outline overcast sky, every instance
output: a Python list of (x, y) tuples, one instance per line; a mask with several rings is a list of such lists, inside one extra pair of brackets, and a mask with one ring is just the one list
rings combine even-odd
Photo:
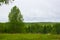
[(8, 5), (2, 4), (4, 5), (0, 6), (0, 22), (4, 22), (8, 21), (8, 15), (12, 7), (16, 5), (20, 10), (23, 16), (25, 22), (30, 22), (34, 21), (43, 22), (60, 22), (60, 0), (16, 0)]

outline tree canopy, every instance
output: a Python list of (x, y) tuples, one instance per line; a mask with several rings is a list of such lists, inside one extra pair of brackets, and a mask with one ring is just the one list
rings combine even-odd
[(15, 5), (11, 10), (11, 11), (9, 15), (9, 21), (12, 22), (22, 22), (23, 20), (23, 18), (19, 9), (19, 7), (18, 9)]
[(11, 12), (10, 12), (8, 17), (9, 17), (10, 28), (8, 28), (12, 30), (10, 31), (17, 32), (23, 32), (24, 31), (24, 27), (23, 18), (19, 9), (19, 7), (18, 9), (15, 5), (11, 10)]
[(13, 0), (0, 0), (0, 5), (2, 3), (7, 4), (11, 1), (15, 1)]

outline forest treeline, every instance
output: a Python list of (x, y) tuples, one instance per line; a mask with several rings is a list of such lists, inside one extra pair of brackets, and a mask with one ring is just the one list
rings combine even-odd
[[(7, 23), (0, 23), (0, 33), (43, 33), (43, 34), (52, 33), (52, 34), (60, 34), (60, 23), (24, 23), (24, 27), (20, 25), (19, 27), (18, 25), (15, 24), (14, 26), (11, 26), (11, 24), (8, 22)], [(13, 25), (13, 24), (12, 25)]]
[(49, 22), (45, 23), (47, 22), (43, 23), (26, 23), (22, 21), (24, 20), (22, 15), (19, 9), (19, 7), (18, 9), (15, 5), (11, 10), (11, 12), (9, 12), (8, 19), (9, 17), (9, 22), (4, 23), (0, 23), (0, 33), (42, 33), (47, 34), (47, 33), (60, 34), (60, 23), (47, 23)]

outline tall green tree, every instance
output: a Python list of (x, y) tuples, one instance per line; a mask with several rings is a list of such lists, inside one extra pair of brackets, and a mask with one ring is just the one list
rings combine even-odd
[(19, 7), (18, 9), (15, 5), (11, 10), (11, 12), (9, 14), (9, 21), (12, 22), (21, 22), (19, 23), (23, 22), (23, 18), (19, 9)]
[(24, 27), (23, 18), (19, 9), (19, 7), (18, 9), (15, 5), (11, 10), (11, 13), (10, 11), (8, 18), (9, 16), (9, 20), (11, 29), (10, 28), (11, 32), (23, 32), (24, 31)]

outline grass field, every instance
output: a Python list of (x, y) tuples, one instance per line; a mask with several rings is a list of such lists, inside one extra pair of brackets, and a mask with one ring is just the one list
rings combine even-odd
[(0, 40), (60, 40), (60, 35), (54, 35), (50, 34), (52, 35), (44, 34), (0, 34)]

